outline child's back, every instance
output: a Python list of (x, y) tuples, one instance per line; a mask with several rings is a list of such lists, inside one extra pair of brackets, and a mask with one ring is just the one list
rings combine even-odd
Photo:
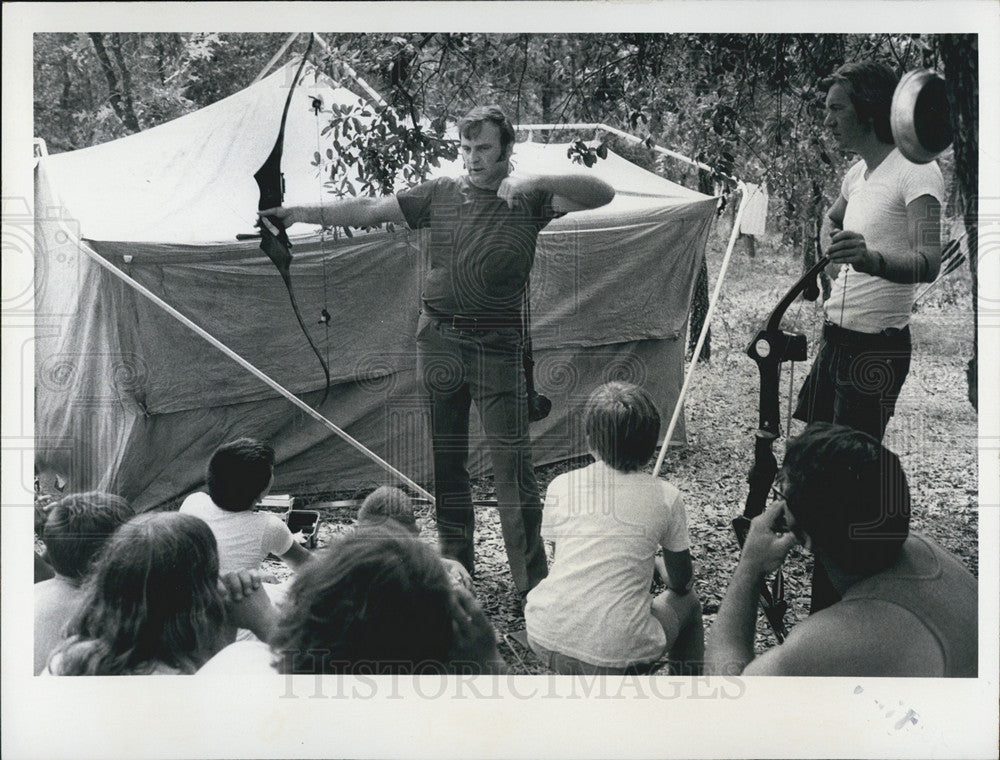
[(81, 584), (108, 539), (133, 513), (125, 500), (117, 496), (100, 492), (88, 492), (65, 497), (49, 506), (42, 531), (42, 539), (46, 547), (47, 556), (56, 576), (33, 586), (34, 636), (34, 672), (37, 676), (45, 669), (49, 656), (63, 639), (67, 625), (77, 610), (83, 595)]
[(220, 560), (220, 574), (234, 571), (259, 569), (263, 561), (270, 553), (280, 557), (290, 550), (294, 541), (291, 533), (284, 522), (274, 514), (250, 510), (238, 512), (227, 511), (216, 505), (208, 493), (198, 492), (187, 497), (180, 508), (180, 512), (198, 517), (208, 523), (217, 541)]
[(280, 557), (294, 568), (310, 557), (308, 551), (295, 542), (286, 524), (274, 514), (254, 511), (255, 505), (267, 494), (273, 481), (274, 450), (267, 444), (247, 437), (221, 445), (212, 455), (207, 470), (208, 493), (199, 492), (189, 495), (182, 504), (180, 512), (198, 517), (208, 523), (217, 541), (221, 574), (241, 570), (257, 570), (270, 553)]
[[(650, 395), (637, 386), (615, 382), (600, 387), (591, 394), (585, 410), (585, 429), (595, 464), (556, 477), (547, 490), (542, 519), (542, 537), (555, 543), (555, 559), (547, 577), (527, 595), (525, 617), (529, 644), (549, 667), (561, 673), (611, 673), (659, 661), (667, 651), (688, 661), (701, 659), (701, 609), (696, 597), (689, 593), (693, 579), (686, 517), (680, 493), (672, 485), (640, 471), (654, 452), (659, 432), (660, 416)], [(660, 548), (664, 555), (661, 573), (669, 589), (653, 599), (649, 591)]]
[(662, 654), (666, 642), (663, 628), (650, 613), (649, 585), (654, 573), (654, 557), (661, 546), (677, 553), (689, 549), (686, 515), (678, 489), (644, 472), (619, 472), (600, 460), (592, 465), (557, 477), (548, 487), (543, 514), (542, 536), (559, 547), (548, 576), (529, 594), (524, 616), (531, 637), (543, 646), (605, 668), (655, 660)]
[(34, 674), (38, 676), (45, 668), (49, 655), (64, 638), (66, 627), (78, 608), (82, 593), (79, 585), (62, 576), (57, 575), (52, 579), (35, 584), (33, 588), (34, 624)]

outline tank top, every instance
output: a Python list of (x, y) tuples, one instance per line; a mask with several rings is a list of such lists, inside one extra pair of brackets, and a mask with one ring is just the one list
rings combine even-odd
[(930, 539), (912, 533), (905, 543), (896, 564), (889, 569), (855, 584), (844, 594), (843, 601), (873, 600), (896, 605), (912, 613), (936, 639), (943, 657), (945, 677), (976, 677), (978, 654), (978, 595), (976, 579), (955, 557)]

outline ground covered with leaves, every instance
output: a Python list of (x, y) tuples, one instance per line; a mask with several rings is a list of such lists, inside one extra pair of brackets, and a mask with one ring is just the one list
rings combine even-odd
[[(788, 251), (759, 243), (754, 259), (739, 250), (733, 257), (712, 322), (711, 359), (698, 364), (685, 404), (687, 443), (668, 452), (661, 475), (682, 490), (686, 504), (697, 578), (696, 589), (703, 603), (706, 632), (710, 629), (739, 555), (729, 521), (742, 510), (746, 495), (746, 476), (753, 459), (753, 434), (757, 424), (758, 375), (754, 362), (744, 354), (747, 342), (800, 272), (800, 265)], [(912, 319), (913, 362), (884, 442), (901, 457), (913, 496), (913, 528), (929, 535), (961, 558), (974, 575), (978, 570), (978, 512), (977, 415), (967, 399), (965, 367), (972, 351), (973, 320), (968, 274), (964, 268), (939, 284), (920, 300)], [(501, 651), (516, 673), (542, 673), (541, 664), (508, 635), (524, 628), (520, 599), (513, 586), (504, 551), (496, 508), (480, 508), (477, 513), (475, 593), (501, 636)], [(782, 379), (782, 429), (789, 431), (789, 385), (796, 394), (817, 347), (823, 317), (819, 304), (799, 301), (790, 308), (782, 327), (807, 334), (810, 361), (785, 369)], [(789, 626), (807, 614), (812, 567), (810, 555), (796, 548), (784, 564)], [(323, 507), (319, 544), (352, 527), (356, 507)], [(559, 473), (588, 464), (589, 457), (537, 468), (542, 490)], [(714, 234), (709, 245), (709, 273), (713, 284), (720, 268), (726, 240)], [(428, 506), (417, 510), (422, 539), (435, 541), (434, 515)], [(490, 478), (475, 482), (475, 497), (488, 499), (494, 496)], [(769, 647), (773, 641), (763, 621), (758, 626), (757, 649)], [(784, 443), (782, 438), (774, 448), (780, 462)], [(803, 424), (792, 420), (791, 433), (799, 431)]]

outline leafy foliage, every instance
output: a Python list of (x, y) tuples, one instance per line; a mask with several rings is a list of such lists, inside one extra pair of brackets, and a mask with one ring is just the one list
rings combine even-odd
[(387, 195), (392, 193), (398, 178), (411, 185), (427, 177), (431, 168), (438, 165), (441, 159), (453, 159), (458, 155), (455, 141), (443, 139), (443, 122), (436, 122), (428, 128), (402, 118), (396, 109), (386, 104), (375, 106), (360, 103), (356, 106), (331, 106), (328, 123), (320, 132), (332, 139), (332, 145), (321, 155), (317, 153), (314, 161), (329, 174), (328, 186), (335, 195), (356, 194), (355, 185), (359, 185), (364, 195)]
[[(364, 192), (387, 193), (396, 179), (419, 180), (439, 159), (454, 157), (454, 146), (443, 137), (448, 123), (475, 104), (498, 103), (519, 123), (603, 122), (687, 155), (715, 168), (708, 180), (714, 191), (731, 192), (734, 178), (769, 185), (774, 227), (809, 260), (814, 255), (820, 218), (835, 194), (849, 159), (838, 152), (823, 130), (823, 79), (845, 60), (880, 58), (899, 72), (918, 66), (938, 66), (946, 53), (955, 77), (975, 67), (975, 40), (972, 36), (781, 34), (615, 34), (559, 35), (455, 33), (324, 34), (326, 52), (318, 63), (331, 78), (348, 83), (355, 71), (382, 93), (386, 103), (333, 110), (317, 160), (329, 171), (331, 190), (348, 193), (347, 175), (359, 180)], [(244, 87), (288, 41), (282, 34), (36, 34), (35, 130), (56, 151), (83, 147), (144, 129), (205, 105)], [(696, 187), (698, 173), (690, 167), (630, 146), (621, 152), (675, 181)], [(622, 142), (596, 135), (617, 151)], [(552, 130), (546, 139), (567, 139)], [(962, 167), (974, 165), (963, 152)], [(305, 43), (299, 38), (285, 54)]]

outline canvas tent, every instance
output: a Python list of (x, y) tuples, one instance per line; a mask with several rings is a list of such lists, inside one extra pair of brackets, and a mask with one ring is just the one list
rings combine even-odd
[[(91, 254), (110, 262), (310, 404), (320, 403), (324, 377), (295, 320), (282, 281), (255, 241), (236, 241), (236, 235), (252, 231), (259, 193), (252, 176), (273, 145), (293, 69), (290, 65), (229, 98), (164, 125), (99, 146), (39, 159), (35, 185), (36, 314), (36, 472), (60, 479), (66, 491), (99, 488), (122, 494), (142, 510), (164, 504), (201, 486), (207, 457), (218, 444), (245, 434), (272, 441), (278, 458), (276, 490), (301, 493), (349, 489), (388, 481), (382, 470), (140, 294), (93, 262)], [(605, 208), (571, 214), (548, 225), (541, 233), (531, 287), (537, 386), (555, 402), (551, 416), (532, 426), (536, 464), (585, 453), (578, 406), (594, 386), (613, 377), (640, 383), (652, 393), (667, 420), (681, 387), (687, 313), (716, 201), (658, 177), (613, 154), (590, 169), (570, 164), (565, 145), (517, 144), (514, 171), (591, 171), (614, 185), (618, 196)], [(319, 411), (417, 482), (432, 483), (426, 413), (414, 372), (414, 336), (423, 267), (423, 233), (398, 229), (344, 237), (293, 226), (292, 279), (306, 323), (330, 366), (334, 387)], [(324, 194), (313, 160), (319, 134), (310, 96), (321, 95), (324, 103), (357, 104), (358, 96), (313, 73), (294, 92), (286, 129), (283, 166), (287, 202), (317, 202)], [(489, 469), (482, 442), (474, 440), (470, 465), (477, 475)], [(455, 164), (441, 167), (441, 175), (461, 172)], [(324, 308), (332, 319), (320, 324)]]

